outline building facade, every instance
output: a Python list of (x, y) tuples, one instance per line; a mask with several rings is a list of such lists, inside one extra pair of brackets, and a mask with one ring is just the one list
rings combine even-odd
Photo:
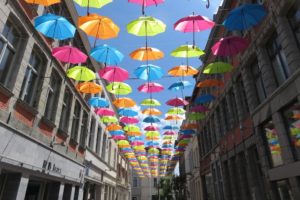
[(159, 177), (157, 178), (141, 178), (136, 174), (133, 172), (131, 181), (132, 195), (131, 199), (134, 200), (157, 200), (158, 198), (158, 189)]

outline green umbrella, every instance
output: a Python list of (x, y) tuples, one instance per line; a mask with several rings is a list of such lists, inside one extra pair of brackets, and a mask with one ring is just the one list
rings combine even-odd
[(193, 120), (201, 120), (205, 118), (205, 114), (201, 113), (189, 113), (187, 117), (188, 119)]
[(159, 137), (160, 135), (161, 134), (157, 131), (147, 131), (145, 135), (147, 136), (145, 137)]
[(144, 106), (160, 106), (161, 104), (158, 100), (151, 98), (147, 99), (144, 99), (140, 104)]
[(187, 58), (188, 56), (188, 58), (193, 57), (198, 57), (205, 54), (204, 51), (202, 51), (199, 47), (191, 45), (183, 45), (181, 46), (180, 46), (171, 52), (171, 55), (175, 57)]
[(147, 16), (142, 16), (137, 19), (132, 21), (127, 25), (127, 29), (128, 33), (138, 36), (154, 36), (160, 33), (161, 33), (165, 32), (166, 26), (162, 21), (153, 17)]
[(125, 130), (123, 131), (132, 132), (139, 132), (140, 130), (140, 128), (138, 126), (134, 125), (128, 125), (123, 128)]
[(83, 7), (87, 7), (100, 8), (107, 4), (112, 2), (112, 0), (74, 0), (74, 2), (76, 2), (79, 6)]
[(205, 74), (215, 74), (224, 73), (232, 71), (233, 67), (231, 64), (223, 62), (215, 62), (213, 63), (212, 63), (206, 66), (203, 72)]
[(171, 115), (175, 114), (174, 115), (180, 114), (184, 114), (186, 112), (183, 108), (175, 107), (170, 109), (169, 109), (167, 113), (168, 114), (173, 114)]
[(66, 75), (67, 73), (67, 77), (71, 78), (77, 81), (90, 81), (96, 79), (96, 76), (94, 72), (88, 68), (84, 66), (76, 66), (67, 70)]
[(101, 118), (101, 121), (104, 123), (113, 123), (118, 122), (118, 119), (116, 117), (112, 116), (105, 116)]
[(110, 84), (106, 86), (107, 91), (113, 94), (122, 95), (126, 95), (132, 92), (132, 88), (127, 84), (122, 82), (114, 82), (110, 83)]
[(169, 140), (173, 139), (173, 136), (165, 136), (164, 135), (163, 140)]

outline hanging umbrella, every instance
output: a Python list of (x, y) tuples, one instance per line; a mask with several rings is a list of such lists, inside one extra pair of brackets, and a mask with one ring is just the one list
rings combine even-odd
[(230, 37), (222, 38), (216, 43), (215, 43), (211, 49), (213, 54), (218, 56), (225, 57), (230, 56), (234, 56), (244, 51), (244, 50), (248, 48), (249, 44), (248, 40), (245, 39), (237, 36), (228, 36)]
[(76, 66), (67, 70), (66, 75), (67, 73), (67, 77), (71, 78), (77, 81), (90, 81), (96, 79), (96, 76), (94, 72), (88, 68), (83, 66)]
[(124, 131), (133, 132), (139, 132), (140, 130), (141, 129), (137, 126), (133, 125), (126, 125), (123, 129)]
[(188, 129), (184, 130), (180, 130), (180, 133), (184, 135), (195, 134), (196, 134), (195, 130), (191, 129)]
[(84, 83), (79, 83), (76, 85), (76, 89), (80, 92), (86, 94), (96, 94), (101, 92), (102, 91), (102, 87), (99, 85), (93, 82), (82, 82)]
[(74, 0), (74, 2), (76, 2), (79, 6), (84, 7), (100, 8), (112, 2), (112, 0)]
[(140, 92), (151, 93), (160, 92), (165, 88), (162, 85), (154, 82), (150, 82), (146, 83), (138, 87), (138, 89)]
[(189, 129), (195, 129), (199, 128), (198, 124), (192, 123), (186, 123), (188, 124), (183, 124), (181, 127), (182, 130)]
[(121, 140), (117, 142), (118, 147), (121, 148), (129, 148), (130, 146), (129, 142), (126, 140)]
[(118, 119), (116, 117), (110, 116), (105, 116), (101, 118), (101, 121), (104, 123), (114, 123), (118, 122)]
[(172, 140), (173, 138), (172, 134), (171, 136), (169, 135), (167, 136), (163, 136), (163, 140)]
[(147, 115), (160, 115), (163, 113), (161, 111), (155, 108), (148, 108), (144, 110), (143, 109), (142, 114)]
[(150, 148), (148, 151), (149, 154), (159, 154), (159, 150), (156, 148)]
[(120, 110), (119, 108), (118, 114), (121, 115), (131, 117), (137, 116), (138, 114), (138, 112), (131, 109), (125, 108), (121, 108)]
[(124, 131), (122, 130), (116, 130), (108, 132), (112, 135), (123, 135), (124, 133)]
[(121, 130), (122, 128), (123, 127), (117, 124), (111, 124), (107, 126), (106, 129), (108, 131), (112, 131)]
[(210, 102), (214, 100), (216, 98), (214, 96), (209, 94), (204, 94), (206, 95), (202, 95), (197, 98), (195, 102), (198, 104), (201, 104)]
[(263, 5), (257, 4), (252, 4), (246, 3), (236, 8), (231, 10), (229, 14), (225, 20), (223, 24), (228, 30), (233, 31), (237, 30), (241, 31), (246, 30), (250, 28), (259, 24), (264, 18), (267, 14), (267, 13)]
[(150, 125), (144, 128), (145, 131), (158, 131), (159, 129), (160, 128), (154, 125)]
[(91, 106), (96, 107), (105, 107), (109, 106), (109, 105), (106, 99), (98, 97), (92, 97), (88, 100), (88, 104)]
[(233, 70), (233, 66), (231, 64), (223, 62), (216, 62), (212, 63), (209, 63), (211, 64), (207, 65), (203, 71), (204, 74), (219, 74), (229, 72)]
[(174, 131), (166, 131), (162, 134), (165, 135), (175, 135), (177, 133)]
[(131, 98), (125, 97), (121, 97), (123, 98), (119, 98), (113, 101), (113, 103), (116, 107), (121, 108), (130, 108), (135, 106), (136, 104)]
[(117, 37), (120, 29), (119, 28), (110, 18), (96, 14), (90, 14), (86, 16), (82, 16), (78, 18), (78, 27), (86, 33), (87, 35), (92, 36), (96, 38), (103, 39), (109, 39)]
[(171, 52), (171, 55), (175, 57), (186, 58), (195, 57), (199, 57), (205, 54), (204, 51), (202, 51), (199, 47), (191, 45), (182, 45), (180, 46)]
[(26, 3), (36, 4), (44, 6), (50, 6), (54, 4), (61, 3), (61, 0), (25, 0)]
[(151, 136), (159, 137), (160, 135), (161, 134), (157, 131), (147, 131), (145, 135), (147, 136), (145, 137), (153, 137)]
[(141, 132), (137, 131), (129, 131), (125, 133), (129, 136), (140, 136), (143, 134)]
[(189, 113), (187, 117), (189, 120), (201, 120), (205, 118), (205, 114), (201, 113)]
[(180, 114), (184, 114), (186, 112), (183, 108), (176, 107), (169, 109), (167, 112), (167, 114), (176, 115)]
[(52, 56), (54, 57), (58, 60), (62, 62), (76, 64), (81, 63), (85, 63), (87, 59), (87, 55), (80, 51), (78, 48), (66, 45), (67, 46), (57, 47), (52, 49)]
[(139, 122), (139, 120), (137, 118), (124, 116), (120, 118), (120, 122), (124, 123), (125, 124), (135, 124)]
[(158, 6), (157, 5), (164, 2), (164, 0), (128, 0), (128, 2), (129, 2), (142, 5), (142, 12), (143, 16), (145, 14), (144, 9), (145, 7), (154, 5)]
[(166, 102), (167, 105), (176, 107), (181, 106), (185, 106), (189, 104), (189, 102), (181, 98), (173, 98)]
[(178, 130), (179, 128), (177, 126), (167, 125), (162, 128), (165, 130)]
[(107, 91), (113, 94), (122, 95), (126, 95), (132, 92), (132, 91), (131, 87), (127, 84), (122, 82), (114, 82), (110, 83), (110, 84), (106, 86)]
[(153, 17), (147, 16), (142, 16), (137, 19), (132, 21), (127, 25), (127, 29), (128, 33), (138, 36), (154, 36), (161, 33), (165, 32), (166, 26), (162, 21)]
[(137, 49), (130, 53), (130, 57), (133, 59), (141, 61), (158, 60), (164, 57), (164, 53), (159, 50), (159, 49), (151, 47), (142, 47), (138, 49)]
[(144, 145), (144, 142), (142, 141), (136, 140), (138, 141), (135, 141), (131, 142), (131, 146), (137, 146)]
[(92, 49), (90, 53), (90, 56), (96, 60), (96, 61), (104, 63), (106, 66), (106, 64), (111, 65), (116, 65), (120, 63), (123, 60), (124, 56), (121, 52), (116, 49), (115, 48), (105, 44), (104, 45), (98, 46)]
[(44, 35), (51, 38), (60, 40), (64, 40), (69, 38), (73, 38), (75, 34), (76, 29), (66, 18), (52, 14), (49, 13), (38, 17), (34, 19), (34, 26), (36, 30), (40, 32)]
[(198, 72), (199, 71), (191, 66), (183, 65), (179, 65), (181, 66), (178, 66), (171, 68), (168, 72), (169, 75), (174, 76), (192, 76), (197, 74)]
[(97, 115), (104, 116), (114, 116), (115, 114), (115, 113), (112, 109), (108, 108), (98, 108), (100, 109), (96, 109), (95, 112)]
[(151, 98), (149, 99), (144, 99), (140, 104), (144, 106), (160, 106), (161, 105), (159, 101), (155, 99)]
[(190, 88), (194, 86), (188, 81), (179, 81), (174, 83), (168, 88), (168, 89), (172, 91), (177, 91), (182, 90), (186, 88)]
[(159, 142), (155, 141), (149, 141), (145, 144), (149, 147), (159, 146)]
[(220, 80), (214, 79), (207, 79), (203, 81), (202, 81), (197, 84), (197, 87), (201, 88), (210, 87), (220, 87), (224, 86), (224, 82)]
[(112, 136), (112, 139), (117, 140), (125, 140), (126, 138), (126, 136), (122, 135), (116, 135)]
[(122, 82), (128, 79), (129, 78), (129, 74), (128, 71), (120, 67), (114, 66), (109, 66), (105, 67), (100, 70), (99, 71), (99, 76), (104, 79), (111, 82)]
[(198, 105), (191, 108), (192, 113), (193, 112), (206, 112), (210, 110), (205, 106), (201, 105), (200, 105)]
[(170, 121), (172, 121), (175, 120), (173, 121), (182, 120), (185, 118), (175, 115), (170, 115), (166, 117), (165, 120)]
[(161, 68), (157, 66), (150, 64), (147, 65), (142, 65), (135, 70), (134, 73), (137, 78), (144, 80), (150, 81), (157, 80), (163, 77), (163, 72)]
[(159, 123), (160, 121), (160, 119), (156, 117), (150, 116), (149, 116), (145, 118), (144, 117), (143, 122), (148, 123)]

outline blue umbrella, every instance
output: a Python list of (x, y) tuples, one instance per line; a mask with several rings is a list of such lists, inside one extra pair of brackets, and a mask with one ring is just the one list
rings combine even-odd
[(238, 30), (245, 30), (250, 28), (260, 23), (267, 14), (266, 10), (265, 9), (262, 5), (256, 4), (243, 4), (243, 5), (232, 10), (230, 12), (228, 16), (223, 23), (225, 27), (231, 31)]
[(105, 44), (104, 45), (98, 46), (92, 49), (89, 55), (97, 61), (108, 65), (117, 65), (123, 60), (124, 56), (121, 52), (116, 49), (115, 48)]
[(215, 99), (216, 98), (212, 95), (208, 94), (204, 95), (203, 95), (199, 97), (196, 99), (196, 103), (199, 104), (207, 103)]
[(92, 97), (88, 100), (88, 104), (91, 106), (96, 107), (105, 107), (109, 106), (109, 105), (106, 99), (98, 97)]
[(167, 125), (163, 127), (163, 129), (168, 130), (178, 130), (179, 128), (180, 127), (169, 125)]
[(161, 68), (155, 65), (149, 64), (147, 65), (142, 65), (135, 70), (134, 73), (136, 77), (143, 80), (147, 80), (151, 81), (161, 79), (163, 75), (163, 72)]
[(122, 130), (117, 130), (113, 131), (108, 132), (112, 135), (123, 135), (124, 133), (124, 131)]
[(196, 133), (195, 130), (191, 129), (187, 129), (185, 130), (180, 130), (179, 132), (184, 135), (196, 134), (194, 133)]
[(160, 122), (160, 119), (156, 117), (151, 116), (147, 116), (149, 117), (144, 118), (143, 122), (148, 123), (156, 123)]
[(140, 136), (130, 136), (128, 137), (130, 141), (141, 140), (142, 140), (144, 139)]
[(172, 91), (177, 91), (187, 88), (191, 88), (192, 86), (192, 84), (188, 81), (178, 81), (180, 82), (176, 82), (171, 85), (168, 89)]
[(122, 108), (118, 110), (118, 114), (121, 115), (131, 117), (137, 116), (138, 114), (138, 112), (131, 109), (126, 108)]
[(34, 25), (37, 31), (41, 32), (43, 34), (48, 37), (60, 40), (64, 40), (69, 38), (73, 38), (76, 30), (75, 26), (72, 25), (66, 18), (52, 14), (49, 13), (38, 17), (34, 19)]
[(174, 146), (171, 144), (164, 144), (163, 143), (162, 148), (172, 148)]
[(155, 141), (150, 141), (146, 143), (146, 146), (159, 146), (159, 142)]

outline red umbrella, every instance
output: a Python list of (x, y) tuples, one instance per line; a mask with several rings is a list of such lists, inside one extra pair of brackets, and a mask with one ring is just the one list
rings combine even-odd
[(120, 118), (120, 122), (127, 124), (135, 124), (139, 122), (139, 120), (138, 119), (134, 117), (129, 117), (125, 116)]
[(173, 98), (175, 99), (171, 99), (165, 103), (168, 104), (166, 105), (178, 107), (179, 106), (185, 106), (189, 104), (189, 102), (181, 98)]
[(165, 135), (175, 135), (177, 133), (174, 131), (166, 131), (162, 134)]
[(249, 41), (243, 38), (236, 36), (228, 36), (230, 37), (222, 38), (216, 43), (215, 43), (211, 49), (213, 54), (215, 55), (224, 57), (237, 55), (239, 53), (244, 51), (249, 45)]
[(138, 87), (138, 90), (141, 92), (150, 93), (159, 92), (163, 90), (164, 88), (163, 86), (157, 83), (153, 82), (148, 82), (150, 83), (146, 83)]
[(191, 108), (192, 113), (193, 112), (206, 112), (210, 110), (205, 106), (201, 105), (200, 105), (198, 105)]
[(107, 66), (99, 71), (99, 76), (102, 78), (112, 82), (122, 82), (128, 79), (129, 78), (129, 74), (128, 71), (120, 67), (114, 66)]
[(115, 113), (112, 109), (106, 108), (99, 108), (95, 110), (95, 113), (101, 116), (114, 116), (115, 114)]
[(152, 125), (148, 126), (143, 129), (146, 131), (158, 131), (159, 129), (159, 127)]

